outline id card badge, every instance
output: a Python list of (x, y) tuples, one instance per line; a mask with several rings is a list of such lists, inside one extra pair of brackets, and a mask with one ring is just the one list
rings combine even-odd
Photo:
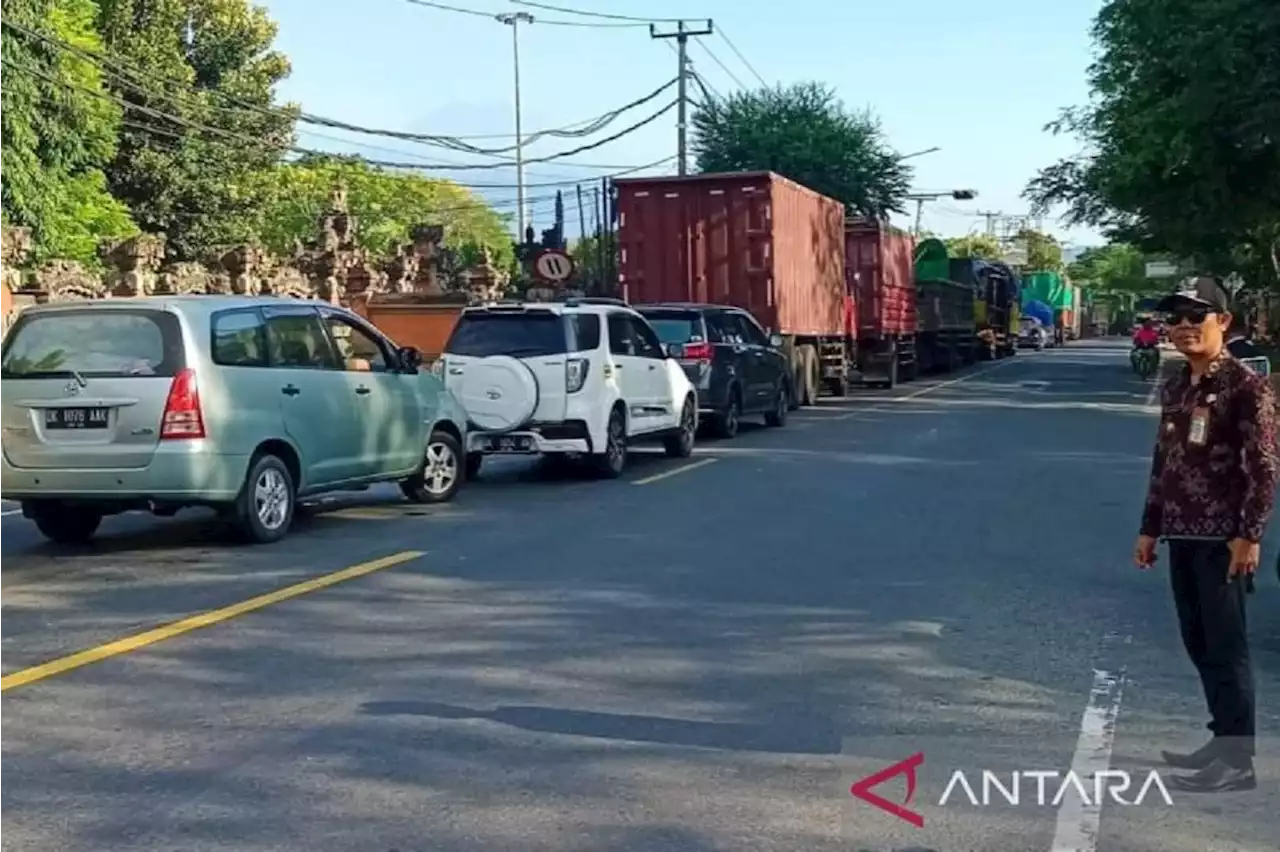
[(1188, 443), (1195, 446), (1205, 446), (1207, 439), (1207, 432), (1209, 416), (1209, 410), (1205, 407), (1197, 407), (1192, 412), (1188, 436)]

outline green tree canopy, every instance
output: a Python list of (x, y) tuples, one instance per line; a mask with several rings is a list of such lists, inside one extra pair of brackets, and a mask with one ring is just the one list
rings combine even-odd
[(3, 209), (6, 221), (33, 229), (35, 259), (59, 257), (94, 263), (99, 241), (137, 232), (126, 207), (109, 194), (102, 168), (114, 157), (122, 110), (104, 96), (101, 68), (80, 56), (57, 47), (59, 41), (89, 52), (102, 49), (95, 26), (96, 5), (92, 0), (5, 0), (3, 40), (4, 82), (0, 97), (4, 168)]
[(273, 87), (289, 73), (288, 59), (272, 48), (277, 29), (265, 10), (242, 0), (99, 0), (99, 27), (114, 70), (108, 81), (117, 96), (131, 104), (118, 153), (107, 172), (112, 191), (129, 205), (137, 222), (146, 230), (166, 232), (170, 253), (177, 259), (199, 258), (210, 247), (247, 240), (254, 235), (248, 223), (259, 219), (263, 200), (250, 192), (256, 174), (272, 169), (292, 143), (296, 108), (274, 105)]
[(1027, 256), (1026, 269), (1034, 271), (1045, 271), (1062, 272), (1064, 269), (1062, 245), (1052, 236), (1032, 229), (1023, 229), (1014, 235), (1013, 239), (1026, 244)]
[(725, 99), (708, 98), (692, 117), (697, 168), (702, 173), (771, 170), (846, 204), (850, 212), (879, 219), (887, 218), (891, 212), (904, 212), (903, 203), (913, 171), (887, 143), (878, 120), (868, 111), (854, 113), (847, 110), (831, 89), (817, 82), (734, 93)]
[(945, 242), (950, 256), (956, 258), (973, 258), (982, 260), (999, 261), (1002, 255), (1000, 243), (995, 237), (987, 234), (970, 234), (966, 236), (947, 238)]
[(1089, 75), (1094, 98), (1088, 106), (1067, 111), (1050, 129), (1080, 136), (1087, 152), (1044, 169), (1030, 184), (1026, 193), (1040, 208), (1066, 204), (1068, 222), (1097, 226), (1146, 250), (1168, 251), (1195, 260), (1198, 267), (1222, 272), (1240, 261), (1241, 254), (1270, 259), (1271, 275), (1280, 278), (1280, 97), (1280, 4), (1270, 0), (1108, 0), (1095, 20), (1093, 34), (1098, 53)]
[(319, 220), (327, 209), (333, 188), (340, 183), (346, 188), (350, 212), (359, 220), (359, 243), (375, 254), (389, 254), (409, 240), (411, 228), (424, 224), (444, 224), (446, 246), (458, 253), (460, 263), (477, 263), (486, 248), (498, 269), (507, 269), (513, 260), (512, 242), (506, 219), (472, 191), (449, 181), (378, 169), (355, 157), (308, 157), (255, 174), (245, 190), (260, 201), (254, 220), (244, 223), (270, 250), (281, 255), (291, 254), (297, 240), (308, 240), (316, 236)]

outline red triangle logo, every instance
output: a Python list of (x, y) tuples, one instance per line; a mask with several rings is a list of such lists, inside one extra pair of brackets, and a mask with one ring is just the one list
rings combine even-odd
[[(924, 755), (921, 751), (853, 784), (850, 791), (853, 796), (881, 810), (920, 828), (924, 825), (923, 816), (904, 807), (912, 802), (917, 783), (916, 769), (924, 763)], [(900, 805), (872, 792), (873, 788), (898, 775), (906, 775), (907, 788), (905, 801)]]

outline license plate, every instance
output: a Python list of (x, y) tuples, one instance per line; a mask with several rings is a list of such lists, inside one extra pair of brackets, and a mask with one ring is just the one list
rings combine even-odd
[(528, 453), (533, 451), (534, 447), (533, 439), (526, 436), (503, 436), (488, 439), (488, 451), (498, 453)]
[(109, 409), (101, 407), (91, 408), (71, 408), (45, 409), (45, 429), (105, 429), (108, 425), (108, 417)]

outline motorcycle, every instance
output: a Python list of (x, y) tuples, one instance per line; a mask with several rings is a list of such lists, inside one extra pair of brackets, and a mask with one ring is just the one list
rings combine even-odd
[(1138, 376), (1143, 379), (1148, 379), (1155, 375), (1159, 368), (1160, 361), (1158, 348), (1146, 346), (1136, 346), (1131, 352), (1131, 367)]

